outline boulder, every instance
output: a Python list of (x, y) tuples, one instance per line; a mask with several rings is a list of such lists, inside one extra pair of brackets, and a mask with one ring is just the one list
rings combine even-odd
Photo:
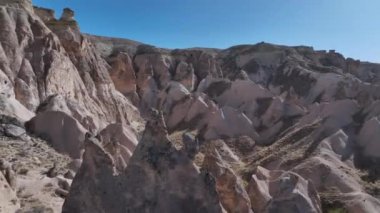
[(23, 122), (25, 122), (31, 119), (31, 118), (35, 116), (35, 114), (34, 113), (30, 111), (18, 101), (14, 98), (5, 98), (0, 96), (0, 112), (1, 110), (2, 114), (7, 115), (11, 117), (14, 117)]
[(72, 117), (63, 112), (57, 111), (49, 111), (47, 112), (41, 113), (26, 123), (26, 127), (29, 133), (36, 135), (45, 139), (59, 152), (68, 154), (75, 159), (81, 157), (81, 151), (83, 148), (83, 144), (87, 130), (76, 120)]
[(18, 126), (11, 124), (0, 124), (0, 135), (3, 135), (9, 137), (15, 138), (19, 138), (23, 137), (26, 133), (25, 129), (19, 126)]

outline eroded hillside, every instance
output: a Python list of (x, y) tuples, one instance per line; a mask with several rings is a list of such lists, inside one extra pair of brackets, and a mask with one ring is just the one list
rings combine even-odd
[(334, 51), (318, 51), (306, 46), (289, 47), (264, 43), (236, 46), (226, 49), (193, 48), (172, 50), (155, 47), (135, 41), (82, 34), (73, 10), (65, 9), (58, 20), (52, 10), (35, 7), (28, 0), (2, 0), (0, 4), (0, 122), (1, 167), (0, 180), (4, 186), (0, 190), (0, 212), (62, 212), (72, 213), (79, 212), (308, 212), (376, 212), (380, 207), (379, 193), (380, 125), (380, 65), (347, 58)]

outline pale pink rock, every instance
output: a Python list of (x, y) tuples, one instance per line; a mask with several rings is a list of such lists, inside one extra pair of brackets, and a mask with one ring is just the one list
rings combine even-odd
[(192, 91), (195, 89), (195, 84), (197, 79), (194, 73), (194, 69), (192, 65), (190, 64), (184, 63), (186, 62), (181, 61), (177, 66), (173, 81), (174, 80), (177, 81), (184, 85), (187, 89), (187, 90)]
[(119, 170), (124, 170), (132, 154), (138, 143), (138, 141), (135, 134), (131, 128), (127, 126), (124, 126), (120, 124), (110, 124), (104, 129), (99, 133), (101, 140), (103, 148), (107, 151), (114, 157), (116, 165)]
[(365, 122), (362, 128), (359, 133), (357, 141), (358, 141), (358, 145), (362, 147), (363, 149), (364, 155), (368, 157), (372, 157), (379, 158), (380, 156), (380, 140), (379, 142), (380, 136), (380, 123), (379, 118), (375, 117)]
[(300, 175), (305, 178), (311, 180), (318, 191), (323, 191), (327, 186), (328, 188), (335, 187), (340, 193), (347, 193), (357, 191), (362, 191), (362, 187), (357, 181), (357, 177), (350, 173), (347, 173), (343, 170), (350, 170), (349, 166), (345, 164), (333, 155), (328, 153), (324, 153), (323, 155), (317, 157), (313, 157), (303, 162), (292, 170)]
[(342, 156), (346, 154), (348, 150), (347, 151), (348, 144), (348, 140), (349, 138), (347, 134), (341, 129), (332, 135), (322, 141), (320, 146), (325, 148), (334, 152), (338, 155)]
[(253, 175), (248, 187), (248, 193), (251, 199), (252, 207), (255, 212), (308, 212), (316, 212), (321, 213), (322, 211), (319, 197), (311, 181), (308, 181), (295, 173), (282, 171), (270, 171), (258, 166), (256, 175)]
[(110, 56), (106, 59), (111, 66), (110, 75), (112, 79), (116, 89), (124, 95), (131, 98), (132, 100), (133, 98), (136, 103), (138, 100), (137, 93), (137, 82), (136, 75), (135, 71), (133, 67), (133, 62), (131, 58), (128, 54), (124, 53), (119, 53)]
[(87, 138), (83, 164), (73, 183), (68, 197), (65, 201), (62, 212), (68, 212), (72, 213), (79, 212), (120, 212), (120, 209), (133, 212), (222, 212), (211, 178), (199, 172), (187, 155), (181, 151), (176, 150), (168, 138), (166, 128), (162, 115), (151, 115), (151, 121), (147, 123), (146, 129), (138, 146), (126, 169), (120, 172), (116, 171), (114, 158), (106, 151), (101, 146), (99, 142), (94, 138)]
[(304, 125), (308, 123), (311, 123), (316, 120), (321, 119), (325, 120), (322, 127), (330, 134), (333, 134), (341, 128), (353, 122), (353, 116), (359, 111), (359, 107), (356, 101), (346, 99), (344, 100), (340, 100), (332, 102), (325, 102), (320, 104), (316, 104), (310, 105), (308, 109), (309, 113), (302, 117), (299, 122), (300, 125)]
[(260, 85), (256, 84), (253, 82), (249, 80), (237, 80), (233, 82), (232, 83), (231, 88), (225, 91), (221, 96), (217, 98), (218, 102), (222, 105), (225, 105), (233, 107), (238, 107), (238, 106), (243, 104), (244, 103), (248, 103), (259, 98), (270, 98), (273, 96), (269, 91), (265, 89)]
[(168, 55), (154, 54), (143, 54), (135, 56), (134, 62), (136, 66), (137, 78), (137, 85), (139, 89), (141, 95), (144, 91), (148, 85), (148, 81), (150, 77), (157, 76), (158, 80), (156, 83), (159, 88), (165, 88), (169, 82), (171, 78), (169, 70), (171, 66), (171, 59)]
[(86, 130), (79, 122), (70, 116), (63, 112), (55, 111), (47, 111), (39, 114), (31, 120), (26, 124), (28, 130), (33, 134), (40, 136), (49, 141), (52, 146), (58, 151), (69, 155), (75, 159), (81, 157), (81, 151), (83, 148), (83, 143), (85, 138)]
[(365, 193), (359, 192), (352, 192), (354, 193), (349, 193), (341, 195), (339, 198), (343, 200), (345, 209), (347, 209), (348, 213), (358, 213), (377, 212), (380, 207), (380, 201), (377, 199)]
[(210, 113), (207, 118), (208, 122), (207, 123), (207, 129), (204, 135), (206, 140), (215, 139), (222, 137), (233, 137), (241, 135), (247, 135), (253, 138), (257, 138), (258, 136), (253, 127), (252, 122), (249, 118), (242, 113), (235, 109), (231, 107), (224, 107), (222, 108)]
[[(223, 154), (225, 156), (233, 153), (226, 153), (222, 152), (229, 149), (219, 148), (223, 151), (220, 152), (215, 149), (208, 153), (207, 154), (203, 162), (202, 169), (205, 169), (209, 172), (215, 177), (216, 181), (216, 189), (219, 195), (219, 198), (224, 208), (227, 212), (237, 212), (252, 213), (251, 201), (246, 191), (242, 180), (233, 170), (227, 162), (237, 162), (236, 156), (228, 156), (224, 158), (221, 155)], [(231, 157), (234, 160), (230, 161)]]

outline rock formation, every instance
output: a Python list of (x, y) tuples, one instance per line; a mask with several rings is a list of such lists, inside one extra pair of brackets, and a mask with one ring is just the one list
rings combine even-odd
[(75, 159), (81, 157), (81, 151), (83, 148), (83, 143), (86, 131), (84, 127), (79, 124), (75, 119), (64, 113), (59, 111), (53, 111), (49, 112), (41, 113), (29, 121), (26, 125), (29, 131), (36, 135), (49, 141), (52, 146), (58, 151), (62, 153), (66, 153)]
[(316, 212), (322, 212), (321, 209), (319, 197), (311, 181), (307, 181), (295, 173), (280, 171), (269, 171), (261, 167), (258, 167), (257, 172), (253, 177), (248, 187), (248, 192), (251, 198), (253, 205), (254, 212)]
[(148, 123), (141, 140), (134, 153), (126, 169), (118, 172), (115, 163), (115, 159), (101, 147), (98, 140), (94, 138), (87, 138), (83, 165), (75, 178), (69, 195), (63, 207), (63, 212), (185, 212), (221, 212), (218, 197), (213, 185), (213, 179), (206, 174), (200, 173), (186, 154), (176, 150), (171, 142), (167, 137), (167, 132), (162, 116), (154, 114)]
[[(334, 51), (318, 51), (306, 46), (291, 47), (264, 43), (236, 46), (225, 49), (195, 48), (187, 49), (164, 49), (126, 39), (112, 38), (82, 34), (73, 10), (66, 8), (58, 19), (53, 10), (32, 6), (31, 0), (1, 0), (0, 5), (0, 147), (0, 212), (111, 212), (356, 212), (376, 212), (380, 207), (380, 148), (379, 144), (380, 116), (380, 65), (347, 58)], [(47, 173), (53, 167), (53, 173)]]

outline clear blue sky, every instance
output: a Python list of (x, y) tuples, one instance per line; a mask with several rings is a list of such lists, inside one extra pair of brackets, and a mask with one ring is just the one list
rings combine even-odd
[(100, 35), (127, 38), (162, 47), (172, 48), (203, 47), (225, 48), (236, 44), (252, 44), (263, 41), (271, 43), (290, 45), (305, 45), (312, 46), (316, 49), (334, 49), (342, 53), (346, 56), (367, 61), (380, 62), (380, 0), (107, 0), (32, 0), (35, 5), (55, 9), (57, 17), (61, 15), (62, 8), (69, 7), (76, 11), (76, 18), (79, 22), (83, 32)]

